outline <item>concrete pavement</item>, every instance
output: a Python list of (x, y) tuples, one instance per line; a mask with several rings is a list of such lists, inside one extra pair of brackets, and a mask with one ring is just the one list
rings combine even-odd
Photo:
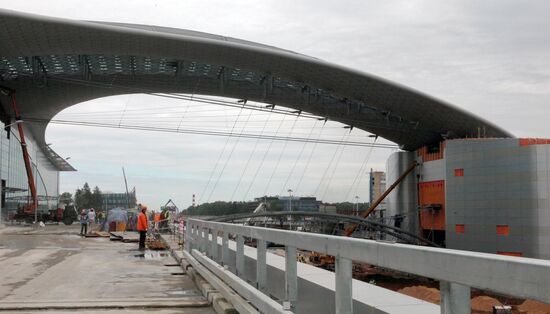
[(108, 313), (127, 312), (137, 313), (154, 310), (160, 313), (214, 313), (207, 301), (197, 289), (195, 285), (167, 252), (137, 251), (137, 243), (123, 243), (105, 238), (83, 238), (78, 236), (79, 226), (47, 225), (46, 228), (12, 227), (8, 226), (0, 229), (0, 311), (22, 311), (26, 313), (45, 310), (67, 312), (104, 312)]

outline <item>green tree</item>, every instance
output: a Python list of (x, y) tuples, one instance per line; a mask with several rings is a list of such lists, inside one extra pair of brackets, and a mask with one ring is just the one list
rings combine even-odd
[(80, 210), (83, 209), (87, 209), (91, 207), (92, 197), (92, 193), (88, 183), (86, 182), (83, 187), (82, 189), (77, 189), (75, 192), (75, 199), (74, 199), (76, 207)]
[(75, 207), (79, 210), (84, 208), (84, 198), (82, 190), (79, 188), (76, 189), (74, 196)]
[(73, 203), (73, 201), (72, 194), (68, 192), (63, 192), (59, 197), (59, 201), (60, 205), (62, 203), (66, 205)]
[(189, 215), (203, 215), (210, 216), (225, 215), (242, 213), (251, 212), (257, 207), (258, 203), (256, 202), (232, 202), (216, 201), (218, 202), (200, 204), (199, 206), (194, 207), (190, 206), (187, 210)]
[(103, 201), (102, 193), (98, 186), (95, 186), (91, 195), (91, 203), (90, 205), (97, 210), (101, 210), (102, 209)]

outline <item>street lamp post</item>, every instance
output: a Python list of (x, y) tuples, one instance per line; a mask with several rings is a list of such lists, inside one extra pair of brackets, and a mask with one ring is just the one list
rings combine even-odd
[(355, 196), (356, 202), (356, 216), (359, 216), (358, 204), (359, 196)]
[(288, 189), (289, 195), (289, 211), (292, 212), (292, 192), (294, 192), (290, 189)]
[[(294, 192), (290, 189), (288, 189), (289, 197), (289, 212), (292, 212), (292, 192)], [(289, 225), (291, 231), (292, 229), (292, 216), (289, 217), (290, 224)]]

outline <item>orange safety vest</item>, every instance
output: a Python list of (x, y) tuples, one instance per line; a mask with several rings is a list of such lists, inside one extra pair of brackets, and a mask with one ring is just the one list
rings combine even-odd
[(155, 214), (154, 216), (154, 220), (155, 222), (159, 222), (160, 220), (160, 216), (162, 215), (158, 214)]
[(147, 231), (148, 224), (147, 221), (147, 217), (144, 213), (140, 213), (138, 216), (137, 229), (139, 231)]

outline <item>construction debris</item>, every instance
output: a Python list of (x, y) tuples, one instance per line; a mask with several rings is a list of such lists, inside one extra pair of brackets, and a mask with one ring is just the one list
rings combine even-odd
[(139, 242), (139, 234), (136, 232), (110, 232), (110, 240), (113, 241), (121, 241), (125, 243), (135, 243)]
[(97, 237), (110, 237), (110, 234), (107, 232), (98, 231), (94, 231), (85, 235), (86, 238)]
[(161, 240), (153, 239), (146, 241), (146, 246), (151, 250), (165, 250), (169, 247)]

